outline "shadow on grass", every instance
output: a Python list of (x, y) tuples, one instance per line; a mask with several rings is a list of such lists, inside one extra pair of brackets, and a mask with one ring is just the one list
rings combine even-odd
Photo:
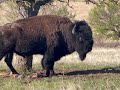
[(100, 74), (109, 73), (116, 74), (120, 74), (120, 66), (118, 70), (118, 67), (115, 68), (106, 68), (99, 70), (87, 70), (79, 71), (75, 71), (66, 73), (64, 74), (69, 76), (74, 75), (82, 75), (95, 74)]

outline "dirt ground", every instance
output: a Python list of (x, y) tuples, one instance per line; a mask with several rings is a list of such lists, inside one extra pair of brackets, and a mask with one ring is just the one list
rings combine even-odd
[[(106, 68), (99, 70), (75, 70), (77, 71), (70, 70), (64, 71), (64, 74), (62, 70), (60, 71), (61, 70), (56, 71), (55, 75), (51, 77), (54, 77), (52, 78), (56, 77), (71, 78), (80, 77), (84, 77), (89, 78), (94, 77), (98, 78), (108, 76), (118, 76), (119, 78), (120, 74), (120, 67), (115, 67), (117, 68)], [(7, 71), (3, 71), (1, 72), (0, 73), (0, 78), (6, 78), (17, 79), (21, 79), (19, 80), (23, 79), (26, 80), (26, 79), (30, 81), (35, 80), (40, 80), (46, 78), (44, 75), (44, 72), (42, 71), (35, 71), (35, 72), (28, 75), (11, 75), (11, 73)]]

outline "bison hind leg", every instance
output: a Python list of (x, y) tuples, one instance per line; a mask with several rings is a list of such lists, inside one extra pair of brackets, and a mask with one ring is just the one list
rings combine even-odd
[(12, 72), (12, 74), (18, 74), (16, 70), (14, 68), (12, 64), (13, 54), (13, 52), (8, 54), (5, 56), (5, 61), (7, 65), (10, 69)]

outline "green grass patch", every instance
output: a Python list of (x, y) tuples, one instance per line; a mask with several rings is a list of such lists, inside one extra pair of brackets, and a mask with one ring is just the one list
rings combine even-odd
[[(4, 78), (0, 78), (0, 90), (119, 90), (120, 88), (120, 75), (116, 73), (97, 73), (93, 74), (89, 73), (87, 74), (80, 75), (82, 74), (76, 75), (78, 74), (70, 75), (64, 75), (54, 76), (49, 78), (45, 77), (43, 78), (31, 79), (25, 78), (20, 80), (18, 79), (13, 79), (9, 77)], [(55, 66), (55, 72), (64, 72), (64, 73), (68, 72), (83, 71), (87, 72), (87, 70), (100, 70), (106, 68), (110, 68), (115, 69), (117, 68), (115, 67), (119, 67), (119, 65), (92, 65), (85, 63), (70, 64), (60, 63), (56, 63)], [(42, 70), (41, 66), (39, 64), (35, 64), (34, 66), (33, 64), (33, 70), (35, 71)], [(1, 68), (0, 72), (2, 72), (5, 68), (3, 68), (3, 70)], [(6, 70), (8, 70), (8, 68), (6, 68)]]
[(86, 77), (59, 77), (43, 78), (38, 80), (34, 80), (30, 82), (29, 82), (26, 80), (19, 80), (6, 78), (0, 79), (0, 90), (119, 90), (120, 88), (120, 78), (117, 76), (108, 76), (94, 77), (90, 76), (92, 77), (84, 76)]

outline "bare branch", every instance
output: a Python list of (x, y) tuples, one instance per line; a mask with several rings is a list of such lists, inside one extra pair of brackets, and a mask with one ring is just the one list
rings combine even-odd
[(94, 0), (85, 0), (86, 4), (92, 3), (98, 5), (98, 4), (99, 3)]
[[(19, 14), (23, 17), (21, 18), (27, 18), (27, 15), (25, 15), (25, 11), (23, 11), (24, 9), (21, 9), (24, 7), (19, 6), (18, 10)], [(21, 10), (22, 10), (22, 11), (21, 11)]]

